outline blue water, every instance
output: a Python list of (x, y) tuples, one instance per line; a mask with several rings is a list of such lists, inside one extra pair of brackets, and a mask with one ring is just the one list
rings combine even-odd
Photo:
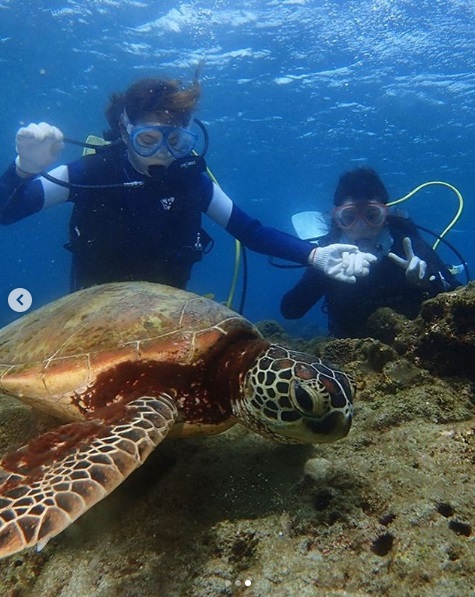
[[(328, 210), (339, 173), (364, 163), (378, 170), (394, 200), (427, 180), (444, 180), (458, 187), (465, 200), (464, 213), (447, 239), (455, 244), (475, 271), (475, 203), (473, 199), (473, 150), (475, 138), (475, 4), (470, 0), (338, 0), (239, 1), (223, 0), (192, 2), (113, 0), (48, 1), (0, 0), (0, 132), (0, 169), (6, 168), (14, 157), (14, 135), (20, 125), (44, 120), (61, 128), (68, 137), (83, 139), (90, 133), (101, 134), (106, 125), (103, 113), (110, 91), (123, 90), (138, 77), (150, 75), (177, 77), (189, 82), (199, 60), (205, 59), (202, 102), (198, 115), (207, 125), (211, 140), (206, 160), (225, 191), (245, 210), (270, 225), (291, 232), (291, 215), (302, 210)], [(64, 249), (70, 208), (66, 204), (0, 230), (0, 322), (5, 323), (15, 317), (6, 303), (10, 289), (20, 286), (30, 290), (36, 307), (68, 292), (69, 255)], [(252, 320), (279, 318), (280, 296), (301, 276), (301, 270), (282, 271), (270, 266), (266, 257), (248, 252), (249, 276), (245, 315)], [(227, 297), (234, 261), (234, 240), (210, 222), (204, 224), (216, 241), (214, 251), (195, 269), (189, 288), (200, 292), (213, 292), (220, 301)], [(457, 211), (457, 197), (445, 188), (431, 187), (403, 205), (417, 223), (441, 232)], [(325, 331), (325, 320), (317, 306), (306, 318), (287, 326), (294, 334)], [(79, 149), (67, 146), (62, 161), (77, 158)], [(441, 250), (446, 262), (456, 262), (452, 254)]]

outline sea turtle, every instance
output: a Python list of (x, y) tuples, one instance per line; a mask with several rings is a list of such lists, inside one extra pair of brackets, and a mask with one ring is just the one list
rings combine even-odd
[(8, 453), (1, 462), (0, 495), (0, 558), (31, 546), (40, 548), (97, 502), (105, 497), (142, 463), (164, 438), (218, 433), (239, 422), (270, 439), (292, 443), (327, 443), (347, 436), (352, 422), (354, 385), (350, 377), (313, 356), (266, 342), (252, 324), (230, 309), (206, 298), (159, 284), (132, 282), (100, 285), (68, 295), (17, 320), (0, 331), (0, 391), (44, 411), (71, 422), (43, 434), (15, 452)]

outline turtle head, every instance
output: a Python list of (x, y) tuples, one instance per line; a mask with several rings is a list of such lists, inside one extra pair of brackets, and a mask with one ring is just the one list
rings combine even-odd
[(259, 356), (244, 378), (240, 396), (233, 404), (234, 415), (254, 431), (278, 441), (289, 443), (329, 443), (345, 437), (350, 430), (353, 414), (353, 399), (355, 391), (355, 383), (351, 377), (314, 356), (290, 350), (277, 345), (270, 345), (266, 351)]

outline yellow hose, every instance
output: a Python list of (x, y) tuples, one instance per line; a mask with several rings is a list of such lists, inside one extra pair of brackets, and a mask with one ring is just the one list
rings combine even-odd
[[(241, 257), (241, 244), (239, 240), (235, 239), (235, 251), (234, 268), (232, 280), (227, 300), (225, 302), (225, 307), (232, 308), (237, 282), (239, 274), (239, 269)], [(211, 180), (216, 184), (220, 186), (216, 178), (210, 169), (207, 166), (206, 171)]]
[(444, 181), (429, 181), (418, 186), (406, 195), (401, 198), (388, 203), (388, 206), (394, 206), (407, 200), (424, 188), (431, 185), (441, 185), (453, 191), (456, 195), (458, 199), (458, 208), (456, 213), (450, 222), (439, 236), (440, 236), (433, 245), (433, 250), (437, 249), (441, 239), (450, 231), (459, 219), (462, 213), (464, 205), (463, 197), (456, 187)]

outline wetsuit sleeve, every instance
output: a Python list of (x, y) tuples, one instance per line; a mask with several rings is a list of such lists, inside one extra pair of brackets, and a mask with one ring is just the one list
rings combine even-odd
[[(20, 220), (40, 211), (46, 207), (66, 201), (69, 195), (69, 190), (48, 181), (40, 176), (28, 179), (21, 178), (17, 174), (14, 162), (0, 178), (0, 224), (10, 224)], [(68, 181), (68, 166), (60, 166), (49, 173), (53, 176), (64, 181)]]
[(284, 318), (289, 319), (298, 319), (305, 315), (324, 295), (324, 275), (308, 267), (299, 282), (289, 291), (284, 295), (281, 301), (281, 312)]
[(224, 228), (247, 247), (256, 252), (273, 256), (307, 265), (309, 252), (314, 248), (312, 244), (270, 227), (266, 227), (258, 220), (252, 218), (234, 204), (231, 200), (217, 185), (213, 185), (213, 191), (211, 200), (206, 212), (210, 217)]

